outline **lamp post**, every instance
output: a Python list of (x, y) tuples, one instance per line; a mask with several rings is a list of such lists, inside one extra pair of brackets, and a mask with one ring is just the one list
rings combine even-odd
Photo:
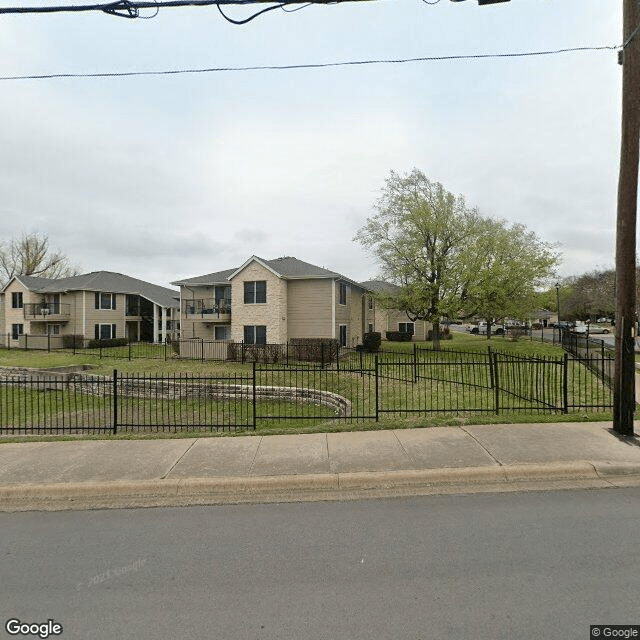
[(558, 323), (560, 320), (560, 287), (560, 283), (556, 283), (555, 286), (557, 294), (557, 309)]

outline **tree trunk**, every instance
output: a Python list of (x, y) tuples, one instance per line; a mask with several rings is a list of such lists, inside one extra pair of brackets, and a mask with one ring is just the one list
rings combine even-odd
[(440, 323), (439, 318), (432, 322), (433, 340), (433, 348), (436, 352), (441, 350), (440, 339)]

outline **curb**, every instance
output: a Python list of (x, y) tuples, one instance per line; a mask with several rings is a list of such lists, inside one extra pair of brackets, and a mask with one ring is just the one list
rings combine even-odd
[(72, 483), (30, 483), (0, 486), (0, 511), (59, 510), (172, 506), (337, 500), (457, 493), (555, 489), (566, 488), (607, 488), (640, 484), (640, 465), (635, 463), (573, 461), (538, 464), (369, 472), (355, 472), (295, 475), (227, 477)]

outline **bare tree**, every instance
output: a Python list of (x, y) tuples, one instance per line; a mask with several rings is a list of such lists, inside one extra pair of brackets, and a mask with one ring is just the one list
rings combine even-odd
[(17, 275), (27, 275), (54, 278), (65, 277), (78, 274), (78, 269), (70, 263), (69, 258), (59, 251), (50, 251), (48, 236), (37, 233), (25, 233), (18, 239), (13, 239), (4, 243), (0, 243), (0, 285), (4, 286), (11, 278)]

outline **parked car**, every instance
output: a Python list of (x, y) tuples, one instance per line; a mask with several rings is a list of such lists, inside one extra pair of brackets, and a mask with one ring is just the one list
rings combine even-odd
[[(487, 335), (487, 322), (479, 322), (478, 325), (473, 327), (470, 331), (473, 334)], [(505, 329), (504, 325), (496, 324), (492, 323), (491, 327), (491, 331), (492, 335), (505, 335)]]
[(610, 328), (596, 325), (590, 325), (589, 328), (589, 333), (592, 334), (608, 334), (612, 331), (611, 330)]
[(553, 324), (554, 329), (555, 328), (564, 329), (569, 329), (569, 330), (575, 327), (575, 322), (571, 321), (559, 321)]

